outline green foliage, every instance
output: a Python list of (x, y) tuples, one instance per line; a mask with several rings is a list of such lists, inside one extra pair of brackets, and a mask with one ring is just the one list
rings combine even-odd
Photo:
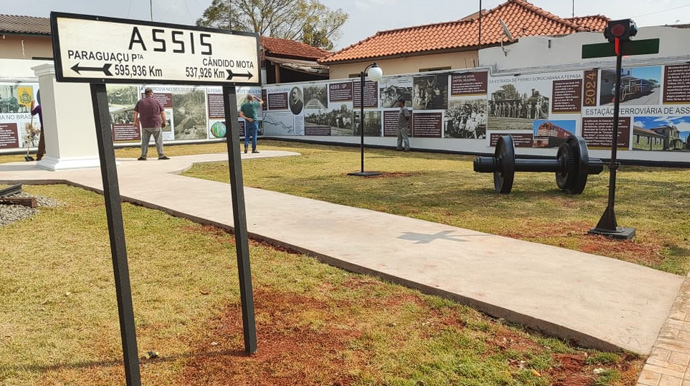
[(316, 47), (318, 47), (329, 51), (333, 49), (333, 43), (328, 38), (328, 32), (324, 29), (318, 29), (314, 26), (310, 24), (306, 24), (303, 30), (301, 39), (302, 43)]
[(313, 46), (329, 50), (333, 48), (333, 43), (340, 35), (340, 29), (348, 19), (349, 15), (341, 9), (331, 10), (323, 4), (317, 0), (213, 0), (212, 4), (205, 11), (202, 17), (196, 21), (198, 26), (208, 27), (241, 31), (254, 32), (260, 35), (300, 41)]
[(600, 386), (604, 386), (616, 384), (621, 378), (620, 372), (614, 369), (606, 369), (599, 373), (593, 385)]
[(585, 361), (586, 364), (590, 365), (611, 364), (618, 363), (621, 359), (620, 355), (614, 353), (604, 352), (596, 353), (589, 356)]
[(538, 342), (542, 345), (550, 350), (555, 353), (564, 354), (573, 352), (573, 348), (566, 342), (558, 339), (548, 338), (537, 338)]
[[(554, 366), (554, 362), (552, 357), (551, 357), (550, 353), (546, 353), (536, 354), (532, 354), (528, 355), (528, 366), (533, 369), (540, 371), (548, 370)], [(617, 361), (613, 363), (618, 363)]]

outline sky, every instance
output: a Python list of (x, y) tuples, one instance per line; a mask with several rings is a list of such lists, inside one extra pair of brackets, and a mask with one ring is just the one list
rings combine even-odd
[(686, 141), (690, 132), (690, 119), (687, 117), (675, 117), (660, 116), (656, 117), (635, 117), (634, 125), (649, 129), (652, 128), (664, 125), (675, 126), (680, 132), (680, 138)]
[[(477, 11), (479, 7), (480, 0), (319, 0), (332, 10), (340, 8), (351, 16), (342, 30), (342, 37), (335, 42), (335, 50), (341, 49), (382, 31), (420, 25), (457, 20)], [(34, 0), (30, 1), (12, 0), (0, 0), (0, 14), (49, 17), (51, 11), (57, 11), (132, 19), (149, 20), (151, 15), (149, 5), (153, 4), (153, 21), (193, 26), (213, 0)], [(639, 27), (658, 25), (690, 24), (690, 0), (655, 0), (654, 3), (644, 0), (529, 0), (534, 5), (560, 17), (572, 17), (574, 8), (574, 16), (604, 15), (612, 19), (632, 18)], [(482, 9), (492, 9), (506, 0), (481, 0)]]

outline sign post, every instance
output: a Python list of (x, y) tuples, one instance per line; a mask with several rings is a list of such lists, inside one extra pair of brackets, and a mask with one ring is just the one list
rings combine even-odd
[(116, 289), (126, 380), (127, 385), (141, 385), (136, 336), (117, 171), (105, 83), (118, 83), (223, 85), (225, 116), (231, 127), (227, 137), (235, 234), (246, 354), (254, 354), (257, 349), (252, 286), (248, 247), (248, 236), (239, 145), (239, 133), (235, 89), (235, 84), (250, 85), (260, 84), (260, 69), (258, 36), (253, 34), (130, 20), (52, 12), (50, 17), (57, 80), (61, 82), (81, 82), (90, 83), (97, 137)]
[[(241, 166), (239, 124), (237, 118), (229, 120), (230, 125), (226, 133), (230, 180), (232, 195), (233, 215), (236, 243), (236, 249), (239, 277), (242, 313), (244, 329), (244, 338), (245, 350), (248, 355), (257, 352), (257, 341), (255, 329), (255, 322), (248, 243), (248, 234), (246, 222), (246, 213), (243, 188), (243, 178)], [(232, 86), (223, 86), (223, 98), (226, 117), (237, 117), (236, 88)]]
[(111, 130), (106, 89), (105, 84), (91, 84), (91, 94), (93, 107), (102, 177), (113, 267), (115, 279), (116, 293), (125, 368), (125, 374), (127, 385), (140, 385), (140, 376), (134, 316), (128, 267), (121, 203)]

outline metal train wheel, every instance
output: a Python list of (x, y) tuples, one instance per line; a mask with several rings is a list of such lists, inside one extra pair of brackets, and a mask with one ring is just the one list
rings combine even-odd
[(494, 173), (494, 184), (496, 192), (503, 194), (507, 194), (511, 191), (513, 183), (515, 170), (515, 156), (513, 140), (511, 136), (501, 136), (498, 140), (495, 151), (495, 157), (497, 161), (498, 168)]

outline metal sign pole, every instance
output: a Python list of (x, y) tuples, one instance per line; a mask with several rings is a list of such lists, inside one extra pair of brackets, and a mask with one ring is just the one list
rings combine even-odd
[[(238, 116), (236, 90), (235, 86), (223, 86), (223, 97), (226, 121), (226, 139), (228, 155), (233, 210), (234, 228), (240, 288), (244, 334), (245, 352), (249, 355), (256, 353), (257, 349), (257, 344), (254, 307), (249, 252), (245, 202), (244, 198), (242, 168), (241, 163)], [(249, 135), (246, 128), (245, 135)]]
[(135, 326), (127, 259), (124, 230), (118, 181), (110, 123), (110, 117), (105, 84), (90, 84), (97, 138), (107, 217), (116, 290), (119, 318), (125, 369), (126, 382), (127, 386), (137, 386), (141, 385)]

